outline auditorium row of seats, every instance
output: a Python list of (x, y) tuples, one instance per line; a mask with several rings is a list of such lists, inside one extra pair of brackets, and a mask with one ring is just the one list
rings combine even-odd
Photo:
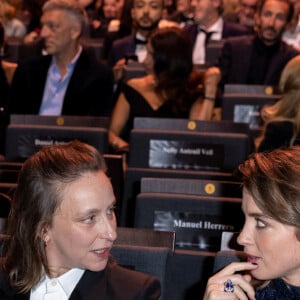
[[(27, 44), (23, 43), (23, 41), (19, 39), (13, 38), (7, 38), (5, 48), (4, 50), (5, 54), (5, 59), (10, 62), (17, 63), (29, 57), (39, 54), (41, 51), (41, 45), (38, 41)], [(98, 38), (82, 37), (81, 40), (82, 45), (89, 51), (94, 54), (99, 61), (106, 61), (104, 46), (105, 47), (103, 38)], [(206, 54), (207, 52), (205, 65), (202, 66), (203, 68), (208, 67), (214, 64), (217, 58), (224, 43), (224, 41), (212, 41), (207, 45)]]

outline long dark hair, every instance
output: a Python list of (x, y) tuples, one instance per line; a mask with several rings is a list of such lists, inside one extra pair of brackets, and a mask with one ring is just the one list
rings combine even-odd
[(196, 73), (193, 72), (192, 51), (192, 42), (184, 30), (176, 27), (167, 27), (155, 30), (150, 37), (150, 41), (153, 51), (153, 67), (157, 82), (155, 90), (171, 107), (172, 111), (177, 114), (183, 113), (187, 114), (196, 97), (196, 83), (200, 80), (192, 80), (192, 79)]

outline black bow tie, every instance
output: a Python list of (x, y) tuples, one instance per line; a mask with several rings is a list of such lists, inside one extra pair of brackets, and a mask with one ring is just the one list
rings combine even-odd
[(136, 44), (145, 45), (147, 44), (147, 40), (143, 40), (136, 37), (135, 38), (135, 44), (138, 45)]

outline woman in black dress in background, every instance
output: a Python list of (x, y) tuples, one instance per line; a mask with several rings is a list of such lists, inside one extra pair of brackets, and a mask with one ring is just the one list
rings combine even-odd
[(184, 30), (176, 27), (168, 27), (155, 30), (151, 35), (147, 46), (148, 54), (144, 62), (145, 67), (148, 75), (140, 78), (134, 78), (129, 80), (124, 84), (113, 111), (109, 131), (109, 141), (111, 146), (118, 151), (128, 151), (128, 137), (133, 125), (133, 118), (138, 117), (179, 118), (188, 118), (196, 120), (210, 120), (212, 116), (217, 87), (220, 77), (220, 73), (219, 69), (215, 68), (208, 69), (204, 75), (194, 70), (192, 60), (192, 43)]

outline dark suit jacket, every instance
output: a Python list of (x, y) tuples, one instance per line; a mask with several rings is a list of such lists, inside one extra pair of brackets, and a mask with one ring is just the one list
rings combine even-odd
[[(109, 263), (104, 271), (96, 272), (86, 271), (78, 283), (70, 296), (69, 300), (114, 300), (155, 300), (159, 298), (161, 293), (159, 281), (155, 277), (121, 267), (113, 263)], [(0, 273), (0, 300), (29, 300), (30, 293), (24, 294), (16, 294), (14, 290), (10, 287), (4, 274)]]
[(135, 39), (135, 35), (130, 35), (123, 38), (117, 40), (113, 42), (108, 58), (108, 62), (111, 67), (114, 66), (117, 61), (123, 58), (127, 55), (134, 55), (135, 53), (136, 46)]
[[(244, 36), (227, 39), (223, 46), (218, 64), (221, 70), (222, 74), (221, 86), (227, 83), (238, 84), (248, 84), (247, 79), (251, 61), (250, 60), (254, 42), (255, 36), (251, 35), (252, 36)], [(283, 42), (282, 41), (278, 51), (272, 57), (264, 81), (260, 83), (263, 85), (271, 85), (275, 86), (278, 84), (282, 69), (290, 59), (299, 54), (297, 50)]]
[(2, 67), (1, 62), (1, 58), (0, 61), (0, 154), (4, 154), (5, 133), (7, 124), (8, 124), (9, 118), (8, 120), (7, 102), (7, 98), (9, 90), (9, 84), (8, 84), (4, 69)]
[[(241, 25), (229, 22), (224, 21), (223, 25), (222, 34), (222, 39), (227, 39), (225, 38), (237, 36), (246, 35), (250, 34), (250, 33), (249, 29)], [(198, 32), (198, 24), (194, 24), (192, 25), (188, 25), (185, 29), (190, 37), (192, 41), (193, 44), (195, 44), (196, 39)]]
[[(83, 50), (76, 64), (65, 94), (62, 112), (62, 115), (93, 115), (97, 116), (104, 115), (108, 115), (111, 111), (113, 105), (112, 101), (113, 95), (113, 86), (114, 82), (112, 70), (107, 66), (98, 62), (94, 56), (90, 55), (84, 50)], [(40, 55), (31, 58), (21, 63), (16, 70), (11, 86), (9, 101), (9, 113), (22, 114), (39, 114), (39, 109), (41, 104), (49, 66), (51, 62), (52, 56), (44, 56)]]
[[(276, 122), (270, 122), (266, 127), (265, 131), (264, 136), (258, 148), (258, 152), (266, 151), (270, 151), (281, 147), (289, 147), (294, 132), (293, 123), (289, 121), (280, 121)], [(299, 141), (300, 136), (295, 140), (294, 145), (299, 145), (300, 139)]]

